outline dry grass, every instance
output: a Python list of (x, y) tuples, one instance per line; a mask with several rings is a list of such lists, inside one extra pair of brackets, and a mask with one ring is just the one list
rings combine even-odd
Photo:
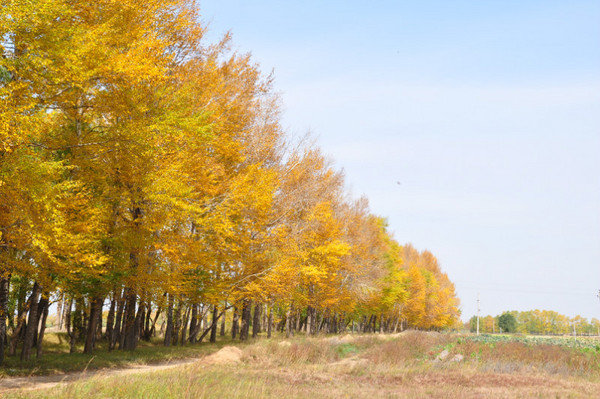
[[(288, 341), (259, 341), (243, 348), (242, 363), (235, 365), (217, 365), (201, 360), (192, 365), (150, 374), (128, 375), (120, 377), (100, 377), (43, 391), (14, 393), (7, 397), (20, 398), (213, 398), (219, 397), (238, 398), (339, 398), (387, 397), (394, 398), (587, 398), (600, 397), (600, 355), (549, 345), (530, 346), (519, 343), (488, 344), (481, 342), (474, 342), (456, 335), (415, 332), (409, 332), (393, 337), (368, 336), (342, 340), (335, 338), (298, 338)], [(436, 362), (436, 358), (444, 348), (450, 353), (446, 360)], [(457, 353), (466, 357), (460, 363), (449, 360)]]
[(567, 376), (584, 376), (590, 374), (600, 374), (600, 354), (573, 349), (556, 345), (529, 345), (519, 342), (502, 342), (490, 345), (467, 340), (454, 348), (457, 352), (462, 354), (471, 361), (477, 363), (483, 370), (503, 372), (541, 371), (551, 374), (557, 374)]
[[(387, 365), (410, 362), (411, 364), (417, 362), (417, 363), (432, 359), (439, 353), (438, 348), (442, 347), (449, 344), (455, 340), (454, 336), (450, 335), (436, 333), (412, 331), (407, 331), (395, 339), (384, 341), (376, 345), (367, 345), (367, 350), (364, 356), (374, 363)], [(368, 338), (363, 338), (366, 344)], [(371, 340), (377, 338), (370, 338)]]
[[(193, 357), (197, 357), (214, 351), (219, 348), (209, 344), (164, 347), (160, 339), (149, 342), (141, 341), (135, 351), (126, 351), (116, 350), (109, 352), (106, 347), (107, 343), (103, 340), (97, 343), (97, 348), (93, 355), (83, 354), (82, 344), (77, 346), (77, 353), (70, 354), (66, 333), (49, 333), (44, 337), (43, 356), (38, 359), (34, 354), (30, 361), (21, 361), (19, 356), (6, 356), (4, 365), (0, 369), (0, 386), (1, 379), (16, 376), (45, 375), (53, 375), (86, 370), (96, 370), (100, 369), (125, 367), (133, 365), (152, 364)], [(228, 342), (219, 342), (219, 346)]]

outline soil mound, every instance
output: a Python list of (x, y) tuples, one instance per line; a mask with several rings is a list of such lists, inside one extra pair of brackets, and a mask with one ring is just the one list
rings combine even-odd
[(204, 359), (204, 363), (209, 364), (236, 364), (241, 362), (242, 352), (239, 348), (231, 346), (226, 346), (221, 349), (217, 352), (213, 354), (208, 356)]

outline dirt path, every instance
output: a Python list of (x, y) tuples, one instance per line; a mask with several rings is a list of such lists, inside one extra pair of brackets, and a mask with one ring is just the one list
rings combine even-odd
[(173, 360), (166, 363), (143, 365), (139, 365), (125, 368), (105, 369), (75, 372), (57, 375), (21, 377), (8, 377), (0, 379), (0, 393), (18, 389), (27, 389), (29, 390), (50, 388), (62, 383), (68, 383), (86, 379), (96, 376), (104, 376), (123, 375), (156, 371), (169, 369), (190, 364), (197, 362), (200, 358), (190, 358), (186, 359)]

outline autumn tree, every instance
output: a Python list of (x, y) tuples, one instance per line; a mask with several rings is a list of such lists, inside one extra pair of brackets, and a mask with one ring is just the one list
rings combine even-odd
[[(340, 332), (356, 321), (362, 331), (387, 331), (407, 327), (441, 330), (458, 318), (458, 302), (452, 284), (431, 252), (400, 246), (386, 229), (385, 220), (371, 213), (366, 199), (353, 200), (345, 187), (344, 177), (313, 143), (289, 141), (279, 123), (278, 98), (272, 91), (272, 76), (263, 76), (248, 54), (232, 53), (228, 35), (216, 44), (206, 44), (197, 6), (190, 0), (136, 1), (5, 0), (0, 7), (0, 183), (0, 354), (10, 328), (9, 354), (22, 344), (21, 358), (29, 360), (35, 347), (41, 355), (45, 319), (52, 298), (57, 298), (70, 337), (71, 351), (83, 340), (85, 353), (92, 353), (97, 339), (106, 337), (109, 348), (134, 349), (140, 339), (150, 339), (160, 316), (167, 322), (163, 341), (168, 345), (216, 337), (216, 324), (232, 306), (236, 316), (232, 332), (246, 340), (251, 322), (257, 335), (261, 312), (269, 311), (268, 331), (277, 316), (284, 331)], [(108, 297), (109, 315), (103, 321), (102, 310)]]

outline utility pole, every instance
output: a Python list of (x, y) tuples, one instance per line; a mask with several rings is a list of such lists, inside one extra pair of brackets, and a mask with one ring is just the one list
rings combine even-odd
[(478, 292), (477, 303), (477, 335), (479, 335), (479, 326), (480, 320), (479, 322), (480, 316), (480, 297)]

